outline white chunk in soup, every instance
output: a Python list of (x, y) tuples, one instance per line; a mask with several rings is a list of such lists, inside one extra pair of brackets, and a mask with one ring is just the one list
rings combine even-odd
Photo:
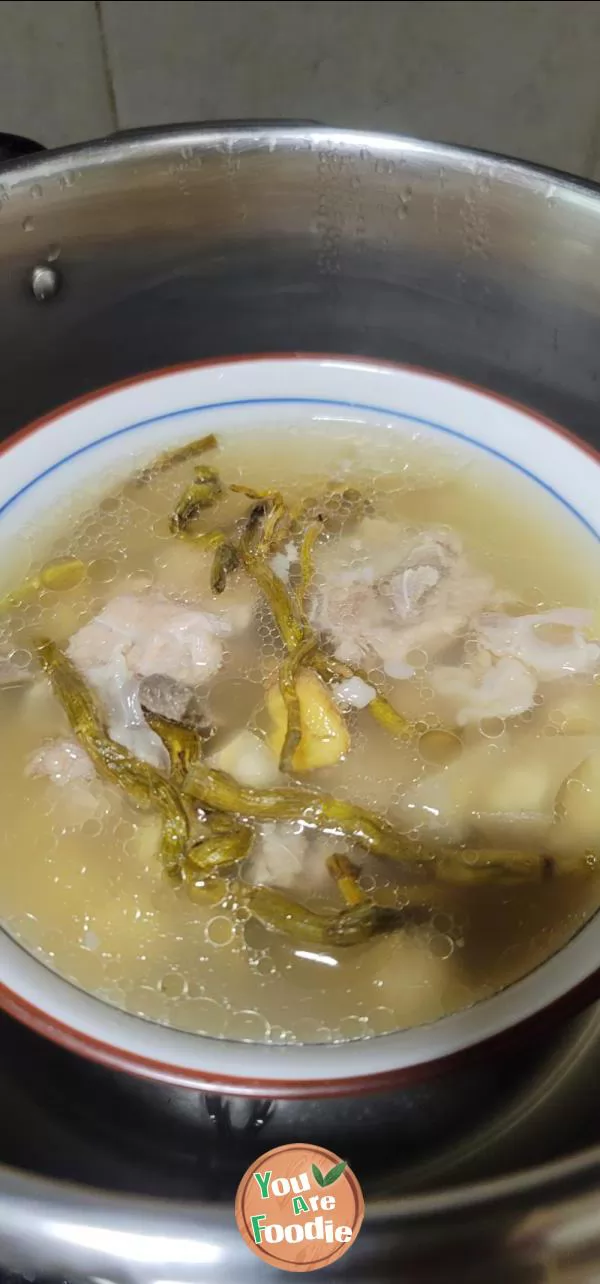
[(600, 553), (594, 537), (535, 484), (481, 453), (361, 426), (308, 424), (248, 435), (223, 432), (215, 449), (131, 479), (110, 494), (90, 494), (85, 514), (33, 557), (25, 582), (15, 574), (0, 614), (1, 914), (5, 929), (51, 968), (104, 1000), (148, 1019), (201, 1034), (259, 1041), (341, 1041), (423, 1024), (473, 1004), (526, 974), (570, 940), (600, 902)]

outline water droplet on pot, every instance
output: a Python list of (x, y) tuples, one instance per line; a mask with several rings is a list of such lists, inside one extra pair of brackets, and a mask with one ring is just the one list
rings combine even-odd
[(60, 278), (56, 269), (48, 265), (37, 265), (33, 270), (31, 274), (31, 286), (34, 297), (38, 301), (46, 301), (56, 296), (60, 286)]
[(34, 220), (32, 216), (28, 216), (23, 219), (22, 224), (22, 229), (27, 232), (33, 231), (34, 227)]

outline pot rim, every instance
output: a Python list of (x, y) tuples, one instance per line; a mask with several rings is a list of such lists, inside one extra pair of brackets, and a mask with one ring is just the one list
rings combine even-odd
[(13, 172), (17, 182), (24, 173), (40, 172), (49, 176), (62, 171), (68, 163), (86, 168), (124, 160), (143, 153), (168, 152), (175, 146), (195, 145), (213, 150), (237, 145), (246, 151), (248, 144), (264, 144), (269, 151), (278, 143), (297, 143), (302, 138), (309, 143), (372, 149), (378, 151), (421, 154), (460, 162), (461, 168), (476, 161), (501, 163), (503, 170), (531, 179), (536, 176), (549, 178), (563, 187), (586, 192), (593, 196), (600, 196), (600, 183), (588, 178), (500, 152), (390, 131), (357, 129), (306, 121), (249, 119), (245, 120), (184, 121), (165, 125), (137, 127), (65, 146), (32, 153), (0, 164), (0, 177), (5, 181)]

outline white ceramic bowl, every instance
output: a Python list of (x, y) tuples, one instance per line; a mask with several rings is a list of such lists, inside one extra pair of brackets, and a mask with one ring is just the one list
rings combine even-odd
[[(0, 484), (0, 542), (5, 553), (23, 528), (56, 511), (75, 491), (88, 492), (97, 476), (119, 478), (170, 443), (210, 432), (251, 431), (258, 424), (306, 422), (307, 417), (382, 425), (412, 436), (416, 431), (435, 440), (460, 439), (467, 449), (486, 452), (552, 495), (565, 520), (580, 524), (590, 541), (597, 539), (600, 458), (566, 432), (519, 407), (473, 388), (419, 370), (350, 359), (300, 356), (296, 358), (269, 357), (190, 366), (136, 379), (73, 403), (28, 428), (4, 444)], [(217, 1090), (283, 1096), (306, 1096), (374, 1089), (431, 1066), (523, 1025), (587, 983), (586, 997), (600, 960), (600, 915), (596, 915), (562, 950), (518, 983), (466, 1010), (416, 1029), (337, 1045), (308, 1045), (283, 1048), (197, 1036), (138, 1019), (90, 996), (52, 972), (4, 932), (0, 932), (0, 1004), (21, 1021), (62, 1044), (100, 1062), (153, 1078)]]

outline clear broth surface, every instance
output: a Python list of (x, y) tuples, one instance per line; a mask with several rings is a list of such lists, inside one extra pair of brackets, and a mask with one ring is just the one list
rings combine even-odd
[[(4, 926), (25, 947), (73, 983), (134, 1014), (199, 1034), (272, 1042), (339, 1041), (423, 1024), (474, 1003), (527, 974), (571, 938), (600, 904), (600, 882), (592, 861), (588, 872), (514, 886), (406, 885), (389, 862), (369, 863), (361, 881), (395, 905), (417, 900), (432, 909), (428, 924), (347, 949), (305, 947), (221, 903), (201, 907), (165, 881), (156, 856), (159, 824), (111, 786), (98, 806), (85, 805), (48, 779), (27, 775), (27, 762), (44, 741), (69, 734), (65, 715), (43, 679), (31, 689), (0, 689), (0, 768), (2, 780), (0, 903)], [(411, 440), (370, 427), (308, 424), (275, 433), (221, 434), (218, 467), (225, 482), (281, 490), (290, 501), (322, 489), (333, 477), (344, 476), (373, 499), (378, 515), (393, 521), (449, 527), (459, 534), (474, 565), (488, 572), (532, 611), (563, 605), (597, 609), (600, 556), (595, 540), (539, 488), (507, 467), (461, 450), (442, 451), (428, 438)], [(0, 639), (14, 663), (27, 666), (34, 633), (64, 643), (114, 595), (154, 587), (210, 609), (206, 556), (169, 535), (168, 517), (191, 469), (182, 465), (139, 490), (129, 482), (109, 495), (91, 495), (86, 517), (63, 531), (43, 560), (70, 553), (90, 565), (86, 579), (67, 592), (42, 591), (33, 603), (4, 617)], [(403, 800), (414, 783), (445, 768), (425, 761), (419, 737), (409, 746), (395, 742), (362, 710), (350, 716), (352, 747), (345, 761), (314, 774), (313, 784), (370, 807), (409, 830)], [(276, 672), (283, 650), (267, 609), (261, 609), (257, 626), (233, 641), (209, 692), (221, 736), (246, 726), (263, 727), (264, 685)], [(600, 688), (592, 675), (546, 686), (536, 708), (499, 726), (469, 732), (469, 748), (509, 736), (543, 755), (547, 742), (579, 732), (600, 737)], [(395, 705), (428, 731), (446, 723), (446, 708), (430, 685), (428, 655), (411, 680), (393, 681), (376, 674)], [(241, 510), (239, 497), (230, 496), (218, 511), (218, 524)], [(245, 592), (240, 573), (230, 593)]]

